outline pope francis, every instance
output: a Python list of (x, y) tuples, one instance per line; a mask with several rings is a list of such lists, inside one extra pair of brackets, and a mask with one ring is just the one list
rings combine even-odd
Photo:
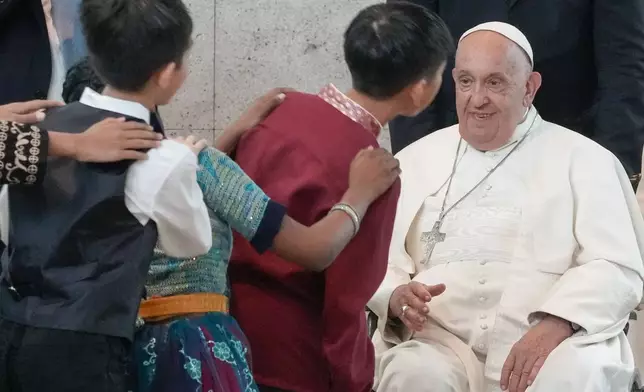
[(465, 32), (459, 43), (453, 73), (459, 124), (433, 133), (397, 154), (402, 170), (402, 186), (386, 278), (368, 306), (380, 318), (374, 340), (377, 350), (375, 388), (379, 392), (497, 392), (552, 392), (629, 391), (634, 377), (634, 356), (623, 331), (631, 311), (641, 302), (643, 285), (644, 222), (627, 175), (618, 160), (610, 152), (577, 133), (543, 120), (532, 102), (541, 84), (541, 76), (532, 70), (532, 48), (524, 35), (511, 25), (491, 21)]

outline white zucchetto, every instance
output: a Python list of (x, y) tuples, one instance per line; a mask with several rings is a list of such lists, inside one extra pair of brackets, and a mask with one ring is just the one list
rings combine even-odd
[(510, 24), (502, 22), (487, 22), (478, 25), (466, 31), (459, 40), (459, 43), (466, 37), (475, 32), (480, 31), (491, 31), (502, 35), (516, 44), (526, 53), (532, 66), (534, 66), (533, 50), (526, 36), (516, 27)]

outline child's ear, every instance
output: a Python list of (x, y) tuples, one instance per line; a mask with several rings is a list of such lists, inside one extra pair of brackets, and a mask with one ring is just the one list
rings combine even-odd
[(177, 64), (173, 62), (166, 65), (155, 74), (156, 83), (160, 88), (165, 89), (170, 88), (173, 84), (174, 75), (178, 69)]

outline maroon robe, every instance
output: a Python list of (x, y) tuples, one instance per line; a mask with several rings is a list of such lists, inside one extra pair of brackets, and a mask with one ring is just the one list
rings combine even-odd
[[(365, 307), (385, 276), (389, 249), (400, 186), (398, 181), (390, 190), (372, 205), (364, 219), (359, 233), (324, 273), (309, 272), (268, 252), (260, 257), (248, 242), (236, 235), (229, 271), (232, 289), (232, 312), (250, 341), (254, 376), (259, 384), (295, 392), (370, 392), (374, 373), (374, 351), (366, 329)], [(242, 168), (273, 200), (286, 206), (291, 217), (306, 225), (311, 225), (323, 218), (334, 204), (340, 201), (347, 188), (350, 163), (360, 150), (369, 146), (378, 147), (376, 136), (381, 126), (375, 118), (332, 86), (328, 86), (318, 95), (293, 93), (261, 124), (247, 135), (237, 148), (236, 159)]]

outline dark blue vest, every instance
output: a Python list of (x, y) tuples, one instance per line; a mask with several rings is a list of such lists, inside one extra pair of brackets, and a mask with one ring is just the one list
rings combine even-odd
[[(9, 320), (30, 326), (95, 333), (132, 339), (136, 317), (157, 236), (156, 225), (151, 222), (143, 227), (125, 207), (124, 190), (127, 169), (132, 162), (123, 162), (112, 164), (87, 164), (64, 158), (49, 158), (47, 174), (42, 184), (33, 186), (11, 186), (9, 195), (10, 203), (11, 230), (9, 240), (9, 270), (0, 286), (0, 315)], [(46, 120), (40, 125), (43, 129), (79, 133), (103, 119), (122, 115), (92, 108), (79, 103), (74, 103), (48, 113)]]

